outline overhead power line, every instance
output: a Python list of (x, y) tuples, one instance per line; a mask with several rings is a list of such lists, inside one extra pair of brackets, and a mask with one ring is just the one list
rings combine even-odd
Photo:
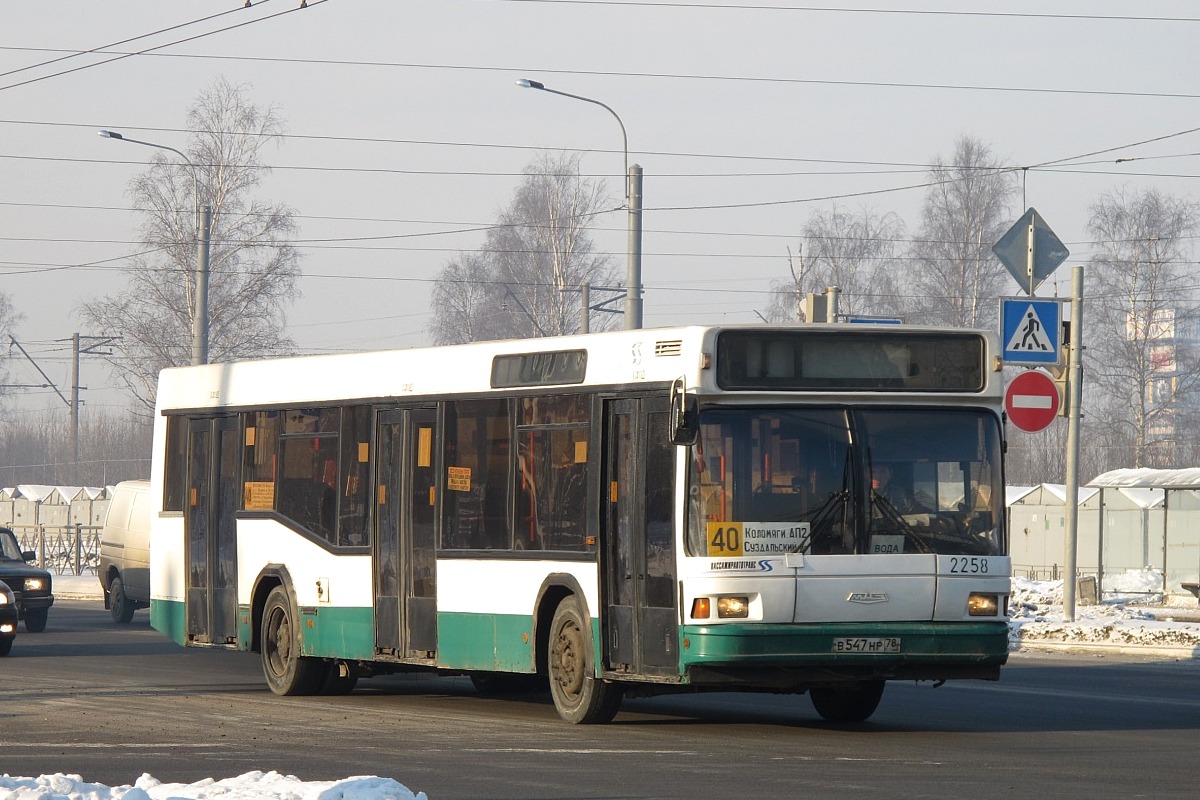
[(756, 3), (668, 2), (645, 0), (497, 0), (505, 3), (559, 5), (669, 8), (692, 10), (706, 9), (763, 12), (806, 12), (865, 15), (932, 16), (1033, 19), (1044, 19), (1136, 22), (1200, 22), (1200, 18), (1157, 16), (1011, 12), (955, 10), (863, 8), (854, 8), (822, 6), (764, 4)]
[[(441, 63), (397, 62), (366, 60), (173, 53), (162, 53), (153, 51), (189, 40), (185, 39), (155, 48), (139, 51), (102, 50), (97, 53), (115, 56), (94, 66), (137, 55), (152, 58), (195, 59), (222, 61), (330, 66), (501, 73), (513, 75), (539, 74), (543, 75), (605, 77), (794, 85), (818, 85), (842, 87), (864, 87), (1064, 95), (1185, 99), (1199, 99), (1200, 94), (1181, 92), (1149, 92), (1015, 86), (887, 81), (859, 81), (840, 79), (802, 78), (767, 76), (601, 70), (556, 69), (536, 66), (496, 66)], [(82, 52), (49, 48), (23, 48), (7, 47), (0, 50), (32, 50), (46, 52)], [(0, 91), (66, 73), (62, 72), (7, 86), (0, 86)]]
[[(324, 3), (329, 0), (313, 0), (313, 3), (303, 2), (298, 6), (276, 13), (206, 32), (136, 51), (114, 51), (107, 47), (83, 51), (56, 51), (72, 53), (74, 55), (112, 55), (113, 57), (101, 61), (75, 67), (6, 85), (0, 87), (0, 91), (11, 89), (81, 71), (98, 67), (134, 56), (151, 55), (160, 50), (269, 20), (306, 8)], [(193, 23), (185, 23), (165, 30), (172, 30)], [(145, 38), (140, 36), (134, 39)]]

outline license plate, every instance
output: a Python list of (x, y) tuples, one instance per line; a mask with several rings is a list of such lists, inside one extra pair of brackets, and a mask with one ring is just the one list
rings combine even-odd
[(901, 653), (901, 639), (897, 637), (838, 637), (833, 640), (832, 653)]

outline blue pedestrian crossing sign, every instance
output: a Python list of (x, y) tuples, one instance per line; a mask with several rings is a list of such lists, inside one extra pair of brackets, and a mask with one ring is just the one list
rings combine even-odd
[(1043, 300), (1026, 298), (1001, 298), (1001, 307), (1003, 360), (1008, 364), (1025, 365), (1061, 365), (1062, 348), (1061, 344), (1062, 302), (1058, 300)]

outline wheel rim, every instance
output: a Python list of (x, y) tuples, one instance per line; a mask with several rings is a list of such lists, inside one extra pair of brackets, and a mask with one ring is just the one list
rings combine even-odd
[(125, 602), (126, 598), (123, 589), (123, 585), (117, 578), (112, 583), (111, 592), (111, 600), (114, 617), (123, 615)]
[(264, 646), (267, 652), (267, 663), (273, 674), (281, 676), (286, 673), (291, 657), (291, 626), (287, 615), (279, 607), (272, 609), (268, 623)]
[(554, 670), (554, 681), (565, 696), (576, 698), (580, 695), (584, 682), (584, 666), (586, 662), (584, 655), (584, 640), (581, 629), (570, 621), (566, 621), (557, 633), (552, 651)]

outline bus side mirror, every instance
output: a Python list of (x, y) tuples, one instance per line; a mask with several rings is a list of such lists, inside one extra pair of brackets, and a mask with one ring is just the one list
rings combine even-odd
[(689, 446), (695, 443), (698, 437), (698, 418), (697, 405), (694, 398), (689, 402), (685, 390), (684, 378), (680, 377), (672, 383), (670, 399), (669, 434), (671, 443), (680, 446)]

